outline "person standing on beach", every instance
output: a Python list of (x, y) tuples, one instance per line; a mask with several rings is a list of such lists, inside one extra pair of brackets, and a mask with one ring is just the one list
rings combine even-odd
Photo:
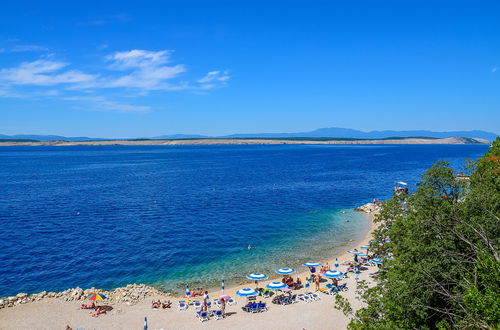
[(227, 300), (223, 299), (221, 301), (221, 312), (223, 317), (225, 317), (225, 313), (226, 301)]
[(318, 275), (316, 276), (315, 277), (316, 291), (319, 291), (320, 285), (320, 276)]
[(209, 300), (209, 298), (208, 291), (205, 291), (205, 293), (203, 297), (203, 308), (206, 312), (207, 310), (207, 304)]

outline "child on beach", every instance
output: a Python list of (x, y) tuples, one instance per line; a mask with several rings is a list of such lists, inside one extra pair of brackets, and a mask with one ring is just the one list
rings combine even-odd
[(209, 298), (208, 291), (205, 291), (205, 294), (203, 296), (203, 308), (206, 312), (207, 310), (207, 303), (209, 300)]

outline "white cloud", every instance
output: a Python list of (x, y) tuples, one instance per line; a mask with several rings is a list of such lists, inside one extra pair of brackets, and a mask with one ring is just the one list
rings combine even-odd
[(46, 51), (50, 50), (46, 47), (41, 46), (37, 45), (15, 45), (17, 46), (13, 46), (10, 50), (12, 52), (34, 52)]
[(498, 71), (498, 67), (495, 67), (491, 69), (491, 72), (494, 73)]
[(0, 70), (0, 81), (16, 85), (43, 85), (72, 84), (92, 81), (96, 79), (97, 75), (90, 75), (76, 70), (60, 71), (68, 65), (67, 63), (42, 59), (31, 62), (23, 62), (17, 67)]
[(203, 84), (217, 82), (224, 82), (230, 79), (230, 76), (228, 75), (228, 71), (222, 71), (224, 72), (218, 71), (212, 71), (207, 73), (203, 78), (196, 80), (200, 83)]
[[(91, 99), (84, 94), (105, 95), (112, 93), (122, 98), (144, 97), (151, 91), (206, 90), (224, 86), (230, 78), (227, 71), (214, 70), (209, 72), (203, 77), (193, 82), (180, 77), (187, 72), (185, 64), (171, 64), (171, 50), (152, 51), (135, 49), (127, 51), (117, 52), (104, 57), (108, 64), (100, 70), (100, 74), (88, 73), (81, 70), (71, 69), (70, 63), (54, 60), (55, 56), (50, 54), (31, 62), (23, 62), (16, 66), (8, 68), (0, 68), (0, 98), (12, 95), (23, 95), (35, 97), (50, 97), (54, 99), (69, 101), (92, 102), (92, 108), (104, 110), (113, 110), (125, 112), (142, 112), (150, 110), (150, 106), (126, 104), (98, 96)], [(105, 92), (106, 88), (113, 91)], [(18, 90), (23, 92), (16, 94)]]

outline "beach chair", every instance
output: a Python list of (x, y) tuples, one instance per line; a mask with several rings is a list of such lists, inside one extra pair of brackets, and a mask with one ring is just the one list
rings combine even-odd
[(300, 300), (304, 300), (303, 301), (308, 303), (311, 302), (311, 299), (309, 298), (310, 297), (304, 294), (299, 294), (297, 295)]
[(251, 305), (249, 309), (250, 312), (253, 313), (258, 313), (260, 312), (259, 305), (258, 303), (255, 303)]
[(178, 309), (179, 311), (186, 310), (188, 308), (188, 304), (184, 301), (179, 301), (178, 304)]
[(201, 312), (197, 312), (197, 316), (200, 321), (201, 322), (208, 321), (209, 319), (208, 312), (204, 311), (199, 311)]
[(297, 299), (297, 295), (295, 294), (293, 295), (292, 296), (290, 300), (292, 304), (297, 303), (300, 301)]
[(258, 308), (259, 312), (269, 311), (268, 310), (268, 309), (266, 305), (266, 303), (258, 303), (257, 306), (258, 304)]
[(315, 293), (309, 293), (307, 294), (312, 301), (316, 301), (322, 299)]
[(222, 315), (222, 311), (218, 310), (216, 310), (215, 312), (214, 310), (213, 316), (215, 320), (218, 320), (224, 318), (223, 313)]
[(285, 296), (282, 300), (281, 298), (280, 304), (282, 305), (286, 305), (291, 303), (290, 300), (291, 299), (287, 296)]
[(347, 284), (345, 283), (343, 284), (338, 286), (338, 291), (347, 292), (348, 290)]
[(193, 303), (193, 307), (197, 310), (201, 309), (202, 305), (200, 301), (194, 301)]
[(231, 299), (227, 300), (227, 304), (233, 306), (231, 305), (236, 305), (237, 303), (234, 299), (230, 298)]
[(219, 308), (220, 310), (221, 306), (218, 299), (213, 299), (213, 305), (214, 305), (218, 308)]

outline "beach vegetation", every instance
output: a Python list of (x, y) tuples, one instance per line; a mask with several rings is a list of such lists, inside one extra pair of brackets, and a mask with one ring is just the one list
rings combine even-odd
[[(374, 233), (371, 252), (384, 260), (376, 284), (370, 288), (359, 288), (361, 298), (364, 307), (355, 312), (349, 325), (349, 329), (495, 329), (500, 328), (500, 264), (499, 253), (500, 231), (500, 138), (497, 138), (485, 155), (475, 164), (469, 180), (456, 180), (456, 175), (447, 162), (437, 162), (424, 175), (415, 193), (409, 196), (398, 195), (383, 203), (383, 209), (376, 219), (380, 226)], [(344, 311), (349, 311), (345, 301), (337, 306)]]

